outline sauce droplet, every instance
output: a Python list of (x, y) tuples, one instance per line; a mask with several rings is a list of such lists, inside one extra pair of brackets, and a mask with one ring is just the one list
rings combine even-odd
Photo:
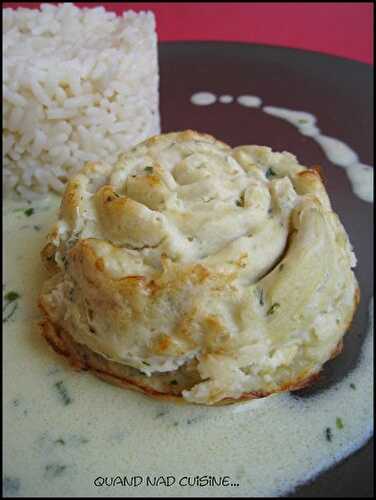
[(192, 95), (191, 98), (191, 103), (195, 105), (203, 106), (210, 105), (216, 102), (217, 98), (216, 95), (209, 92), (201, 91), (203, 92), (198, 92)]
[(260, 97), (251, 95), (242, 95), (237, 98), (237, 102), (241, 105), (247, 107), (260, 107), (262, 103), (262, 101)]
[(226, 95), (221, 95), (219, 98), (219, 102), (225, 104), (229, 104), (233, 102), (234, 101), (234, 97), (230, 95), (224, 94)]

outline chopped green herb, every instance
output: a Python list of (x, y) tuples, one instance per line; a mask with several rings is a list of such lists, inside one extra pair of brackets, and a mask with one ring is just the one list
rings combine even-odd
[(259, 292), (259, 302), (262, 307), (264, 304), (264, 291), (262, 287)]
[(5, 299), (10, 302), (12, 302), (18, 299), (20, 296), (17, 292), (13, 291), (10, 291), (5, 295)]
[(35, 225), (33, 226), (34, 230), (39, 231), (41, 230), (41, 226), (39, 225)]
[(244, 207), (244, 190), (240, 195), (239, 199), (236, 201), (236, 205), (240, 207)]
[(54, 384), (54, 386), (57, 390), (60, 397), (62, 401), (65, 406), (69, 405), (72, 401), (71, 397), (70, 397), (66, 388), (62, 380)]
[(34, 209), (33, 208), (29, 208), (25, 210), (24, 213), (25, 215), (29, 217), (34, 213)]
[(45, 468), (45, 475), (48, 477), (56, 477), (60, 475), (66, 470), (67, 466), (66, 465), (54, 464), (50, 464), (52, 465), (47, 465)]
[(169, 384), (173, 385), (177, 385), (178, 384), (177, 380), (173, 380), (169, 382), (171, 383)]
[(265, 174), (268, 179), (271, 177), (275, 176), (276, 174), (272, 168), (271, 167), (269, 168), (268, 169)]
[(339, 429), (343, 429), (344, 425), (342, 419), (339, 417), (337, 417), (336, 420), (336, 427)]
[(147, 166), (144, 168), (144, 172), (145, 171), (152, 173), (153, 171), (153, 167), (151, 166)]
[(303, 124), (308, 123), (308, 120), (306, 119), (300, 119), (299, 118), (298, 123)]
[(356, 388), (356, 387), (354, 383), (350, 383), (350, 389), (351, 387), (354, 391)]
[(155, 418), (159, 418), (164, 416), (168, 413), (165, 411), (164, 411), (157, 413), (157, 414)]
[(271, 315), (274, 314), (275, 311), (279, 308), (280, 308), (280, 304), (279, 303), (274, 303), (269, 309), (268, 308), (267, 315)]
[(64, 439), (60, 438), (56, 440), (55, 441), (56, 444), (65, 445), (65, 443)]
[(150, 363), (146, 362), (147, 361), (142, 361), (143, 364), (147, 366), (150, 366)]
[(332, 433), (331, 428), (327, 427), (325, 430), (325, 436), (327, 441), (330, 442), (332, 441)]
[[(3, 308), (3, 314), (5, 313), (7, 314), (4, 316), (3, 317), (3, 323), (7, 322), (14, 314), (18, 307), (18, 302), (13, 302), (15, 303), (9, 302), (7, 302), (5, 306)], [(10, 309), (10, 312), (7, 313), (6, 312), (9, 308), (8, 307), (11, 303), (12, 305)]]

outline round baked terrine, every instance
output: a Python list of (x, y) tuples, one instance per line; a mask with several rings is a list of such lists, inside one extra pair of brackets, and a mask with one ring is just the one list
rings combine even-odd
[(352, 269), (356, 262), (347, 234), (333, 210), (318, 171), (301, 166), (291, 153), (274, 153), (269, 147), (247, 146), (232, 148), (208, 135), (190, 131), (155, 136), (125, 153), (117, 164), (89, 163), (67, 184), (58, 219), (41, 254), (51, 276), (46, 282), (40, 296), (43, 335), (58, 352), (67, 356), (77, 368), (91, 370), (100, 377), (124, 387), (129, 387), (160, 398), (177, 399), (200, 404), (222, 404), (266, 396), (276, 392), (298, 389), (315, 379), (325, 363), (341, 350), (342, 339), (351, 321), (359, 299), (358, 285)]

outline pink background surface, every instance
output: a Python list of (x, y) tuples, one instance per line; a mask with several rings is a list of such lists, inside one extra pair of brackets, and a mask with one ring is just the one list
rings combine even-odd
[[(364, 2), (338, 3), (239, 3), (235, 2), (213, 3), (178, 3), (152, 2), (84, 3), (76, 2), (77, 6), (87, 6), (104, 5), (107, 9), (120, 13), (126, 9), (141, 10), (152, 10), (156, 15), (159, 40), (163, 41), (186, 40), (212, 40), (249, 42), (306, 49), (327, 53), (373, 64), (373, 4)], [(2, 6), (19, 6), (38, 7), (40, 3), (5, 2)]]

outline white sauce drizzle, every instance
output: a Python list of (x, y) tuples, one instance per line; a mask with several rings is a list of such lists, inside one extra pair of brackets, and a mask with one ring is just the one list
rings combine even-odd
[(329, 160), (339, 166), (346, 167), (358, 161), (358, 156), (348, 145), (341, 141), (337, 139), (323, 135), (319, 135), (313, 139), (321, 146)]
[(300, 111), (293, 111), (288, 109), (269, 106), (264, 106), (262, 109), (265, 113), (285, 120), (293, 125), (298, 128), (301, 134), (307, 136), (314, 137), (319, 134), (319, 130), (316, 126), (316, 117), (308, 112)]
[(192, 95), (191, 98), (191, 103), (195, 105), (202, 106), (210, 105), (215, 103), (217, 99), (216, 95), (212, 93), (204, 91), (200, 92), (198, 92)]
[[(296, 127), (301, 134), (305, 136), (310, 137), (319, 144), (326, 156), (332, 163), (345, 169), (355, 195), (364, 201), (372, 203), (374, 198), (373, 187), (373, 179), (374, 175), (372, 167), (359, 162), (359, 157), (347, 144), (338, 139), (321, 134), (321, 132), (317, 125), (317, 118), (312, 114), (307, 112), (278, 107), (268, 106), (263, 106), (261, 110), (270, 115), (284, 120)], [(199, 105), (206, 105), (213, 104), (217, 99), (215, 95), (209, 92), (199, 92), (192, 95), (191, 100), (192, 104)], [(261, 97), (250, 95), (241, 95), (236, 99), (239, 104), (246, 107), (260, 107), (262, 103)], [(219, 102), (228, 104), (234, 101), (234, 97), (226, 94), (219, 97)]]
[(219, 98), (219, 102), (225, 104), (229, 104), (233, 102), (234, 101), (234, 97), (230, 95), (224, 94), (226, 95), (221, 95)]
[(364, 201), (373, 203), (373, 167), (364, 164), (360, 164), (358, 155), (345, 143), (338, 139), (321, 134), (320, 130), (316, 125), (317, 120), (315, 116), (307, 112), (290, 110), (289, 109), (269, 106), (264, 106), (263, 111), (268, 114), (285, 120), (295, 126), (301, 134), (309, 136), (320, 145), (326, 156), (332, 163), (345, 169), (353, 190), (354, 194)]
[(239, 104), (246, 107), (260, 107), (262, 103), (262, 101), (260, 97), (251, 95), (242, 95), (237, 98), (238, 105)]
[[(36, 331), (29, 331), (40, 316), (36, 307), (38, 293), (46, 275), (40, 262), (39, 254), (47, 233), (56, 217), (59, 198), (51, 195), (51, 210), (42, 212), (34, 202), (35, 213), (27, 218), (23, 212), (12, 212), (17, 206), (8, 201), (5, 213), (5, 292), (13, 290), (20, 294), (19, 305), (15, 314), (4, 326), (4, 358), (5, 390), (3, 396), (7, 438), (4, 462), (6, 476), (20, 479), (19, 496), (38, 496), (42, 490), (45, 496), (91, 496), (106, 491), (106, 496), (182, 496), (244, 496), (259, 497), (284, 495), (299, 483), (306, 481), (360, 447), (371, 436), (373, 416), (373, 337), (372, 302), (370, 306), (370, 323), (358, 363), (352, 371), (336, 385), (311, 398), (299, 399), (287, 393), (229, 407), (209, 408), (191, 405), (176, 405), (158, 401), (104, 383), (88, 373), (75, 373), (61, 357), (54, 354)], [(203, 475), (228, 476), (240, 486), (220, 487), (153, 487), (144, 484), (136, 488), (119, 486), (105, 489), (95, 488), (92, 481), (99, 476), (142, 476), (163, 474), (177, 477)], [(65, 407), (55, 384), (62, 381), (73, 401)], [(328, 442), (325, 437), (326, 427), (332, 428), (332, 441)], [(343, 429), (336, 429), (336, 417), (342, 418)], [(32, 228), (36, 225), (42, 228), (38, 232)]]

